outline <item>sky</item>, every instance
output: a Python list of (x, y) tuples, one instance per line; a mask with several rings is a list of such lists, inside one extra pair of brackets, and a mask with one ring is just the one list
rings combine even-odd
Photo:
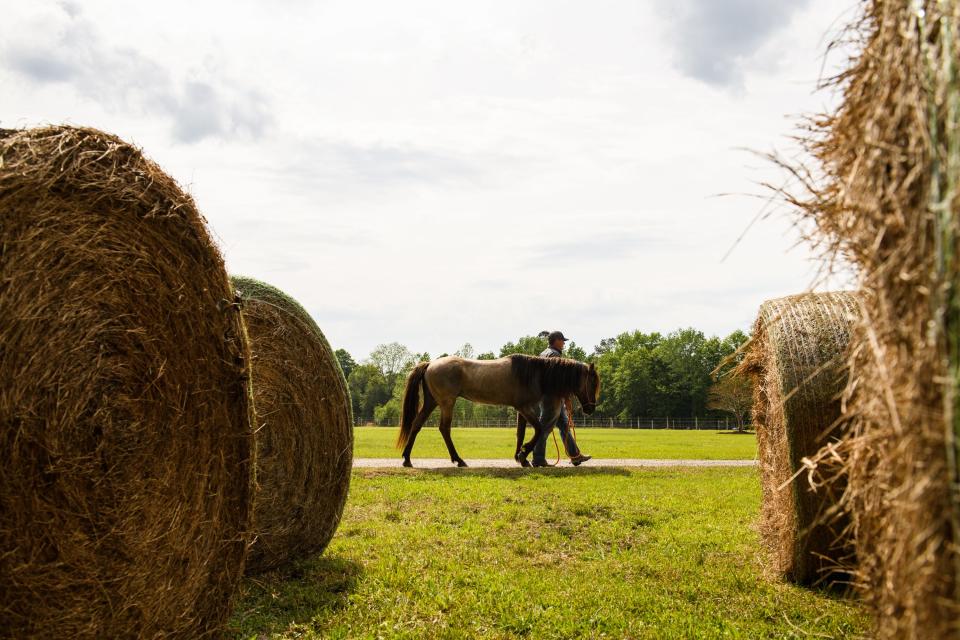
[(478, 353), (538, 331), (558, 329), (589, 350), (602, 339), (633, 330), (664, 332), (692, 326), (710, 335), (749, 329), (761, 301), (810, 289), (850, 285), (843, 273), (823, 283), (816, 253), (801, 242), (790, 211), (769, 202), (763, 183), (784, 184), (785, 175), (757, 154), (772, 151), (801, 160), (793, 136), (802, 116), (831, 108), (837, 97), (816, 87), (842, 60), (824, 56), (830, 40), (851, 17), (852, 0), (617, 0), (590, 2), (516, 0), (475, 3), (422, 0), (391, 2), (320, 0), (137, 3), (100, 1), (23, 3), (4, 0), (0, 37), (0, 127), (65, 123), (102, 128), (139, 146), (194, 196), (223, 252), (229, 272), (263, 279), (293, 295), (310, 311), (333, 345), (362, 359), (379, 343), (398, 341), (417, 352), (450, 353), (469, 341)]

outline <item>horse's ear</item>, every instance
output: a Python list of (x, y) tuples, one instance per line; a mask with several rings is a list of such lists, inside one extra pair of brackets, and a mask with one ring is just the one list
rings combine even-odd
[(591, 372), (595, 372), (596, 368), (594, 363), (590, 363), (589, 366), (589, 371)]

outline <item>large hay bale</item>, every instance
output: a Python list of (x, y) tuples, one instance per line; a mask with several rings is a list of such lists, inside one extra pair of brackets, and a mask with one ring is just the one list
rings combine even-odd
[(243, 300), (243, 312), (251, 342), (253, 387), (258, 417), (258, 491), (254, 500), (256, 537), (248, 562), (248, 572), (253, 573), (277, 567), (293, 559), (322, 551), (330, 541), (339, 523), (349, 488), (353, 453), (353, 435), (351, 405), (345, 380), (333, 350), (309, 314), (294, 300), (274, 287), (250, 278), (233, 277), (234, 287)]
[(861, 19), (852, 31), (861, 51), (838, 81), (844, 97), (838, 111), (815, 122), (808, 145), (819, 161), (820, 170), (804, 174), (809, 192), (794, 199), (819, 228), (819, 240), (858, 267), (864, 293), (862, 319), (854, 335), (847, 403), (852, 421), (844, 452), (849, 477), (845, 504), (853, 518), (859, 564), (858, 583), (877, 620), (876, 636), (895, 638), (943, 638), (960, 636), (960, 499), (957, 462), (960, 386), (960, 155), (960, 48), (960, 4), (955, 0), (872, 0), (863, 2)]
[(58, 638), (152, 637), (195, 638), (216, 635), (229, 613), (229, 602), (242, 575), (248, 538), (254, 447), (241, 320), (221, 257), (190, 197), (137, 149), (101, 131), (68, 127), (0, 132), (0, 549), (0, 636)]
[(819, 487), (809, 484), (804, 474), (805, 460), (815, 455), (823, 446), (837, 441), (843, 432), (838, 421), (841, 415), (840, 395), (844, 388), (848, 342), (857, 307), (856, 296), (848, 291), (794, 296), (763, 302), (756, 320), (753, 339), (738, 373), (749, 373), (754, 379), (753, 419), (757, 432), (762, 490), (761, 535), (768, 550), (774, 572), (790, 580), (804, 584), (837, 580), (850, 563), (850, 543), (845, 531), (846, 523), (835, 508), (844, 485), (841, 477), (833, 477)]

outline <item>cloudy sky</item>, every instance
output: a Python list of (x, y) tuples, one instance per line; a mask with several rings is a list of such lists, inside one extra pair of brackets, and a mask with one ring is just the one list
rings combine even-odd
[(135, 3), (5, 2), (0, 29), (0, 127), (64, 122), (103, 128), (139, 145), (193, 194), (222, 247), (230, 272), (258, 277), (291, 292), (312, 313), (333, 344), (363, 358), (378, 342), (400, 341), (416, 351), (445, 352), (468, 341), (482, 352), (522, 335), (558, 327), (586, 348), (628, 329), (667, 331), (689, 325), (719, 335), (748, 327), (761, 300), (808, 289), (818, 269), (782, 211), (749, 226), (764, 206), (760, 181), (782, 182), (783, 176), (748, 150), (796, 153), (789, 139), (801, 114), (823, 110), (836, 98), (815, 91), (817, 81), (839, 61), (822, 57), (829, 39), (850, 15), (837, 0), (615, 0), (586, 3), (553, 0), (357, 2), (318, 0)]

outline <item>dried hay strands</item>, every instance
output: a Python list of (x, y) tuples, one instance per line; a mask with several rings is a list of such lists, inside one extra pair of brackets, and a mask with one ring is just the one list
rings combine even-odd
[(294, 300), (274, 287), (250, 278), (234, 277), (232, 283), (243, 300), (243, 312), (251, 342), (253, 391), (260, 424), (257, 433), (259, 454), (257, 474), (259, 487), (255, 500), (255, 524), (257, 535), (248, 563), (248, 573), (262, 572), (308, 554), (320, 552), (327, 546), (339, 523), (350, 484), (353, 448), (351, 403), (344, 378), (334, 353), (321, 331), (307, 312)]
[(872, 0), (863, 2), (861, 19), (851, 31), (861, 50), (846, 72), (835, 79), (844, 96), (837, 112), (813, 121), (807, 144), (819, 163), (819, 171), (797, 172), (808, 191), (792, 199), (818, 227), (817, 241), (852, 262), (860, 270), (863, 314), (852, 341), (850, 384), (846, 394), (851, 426), (843, 450), (849, 481), (844, 503), (853, 518), (859, 568), (856, 580), (877, 621), (876, 636), (886, 638), (943, 638), (960, 636), (960, 495), (958, 491), (957, 447), (960, 430), (960, 262), (960, 86), (958, 48), (960, 5), (956, 0)]
[(229, 603), (242, 576), (251, 514), (255, 444), (246, 370), (247, 349), (241, 319), (220, 254), (192, 200), (160, 168), (123, 140), (93, 129), (59, 126), (0, 132), (0, 546), (0, 636), (62, 638), (147, 637), (195, 638), (217, 636), (230, 611)]
[(840, 436), (840, 395), (845, 385), (846, 356), (851, 327), (857, 311), (856, 295), (848, 292), (796, 295), (762, 303), (755, 325), (754, 336), (737, 374), (749, 374), (754, 380), (753, 418), (757, 431), (763, 500), (760, 529), (775, 573), (795, 582), (806, 584), (842, 579), (844, 567), (850, 563), (850, 546), (843, 517), (838, 517), (836, 506), (844, 480), (837, 476), (819, 486), (811, 486), (803, 472), (808, 464), (807, 459)]

